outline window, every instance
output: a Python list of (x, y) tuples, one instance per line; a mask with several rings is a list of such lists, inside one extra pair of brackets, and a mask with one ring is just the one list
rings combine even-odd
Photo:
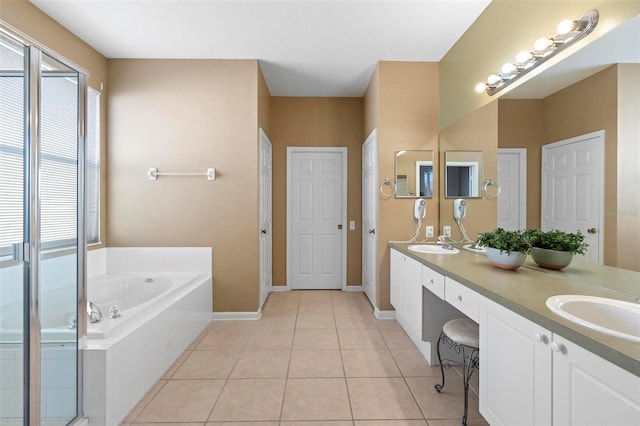
[[(43, 54), (40, 102), (40, 189), (40, 237), (43, 250), (75, 246), (77, 238), (78, 151), (77, 147), (78, 123), (78, 88), (79, 74), (48, 55)], [(0, 174), (0, 257), (11, 256), (11, 244), (23, 242), (25, 149), (24, 140), (24, 98), (25, 88), (24, 53), (4, 40), (0, 45), (0, 64), (3, 71), (0, 76)], [(86, 98), (86, 165), (85, 170), (86, 238), (88, 244), (100, 243), (100, 93), (89, 88)]]
[(90, 88), (89, 87), (87, 101), (86, 156), (86, 168), (85, 172), (86, 180), (86, 190), (85, 194), (86, 212), (86, 232), (87, 244), (95, 244), (100, 243), (100, 97), (100, 93)]

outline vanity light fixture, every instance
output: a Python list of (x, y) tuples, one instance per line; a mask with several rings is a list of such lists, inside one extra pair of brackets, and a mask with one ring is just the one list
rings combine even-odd
[(478, 83), (475, 88), (478, 93), (486, 92), (490, 96), (495, 94), (533, 69), (563, 50), (591, 33), (597, 25), (599, 20), (599, 13), (595, 9), (590, 11), (585, 15), (577, 20), (565, 20), (559, 23), (556, 29), (557, 35), (548, 38), (544, 37), (537, 40), (531, 51), (522, 51), (517, 54), (514, 62), (503, 64), (500, 74), (492, 74), (488, 76), (486, 83)]

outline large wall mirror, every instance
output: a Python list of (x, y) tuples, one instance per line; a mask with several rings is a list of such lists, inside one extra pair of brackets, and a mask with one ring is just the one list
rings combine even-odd
[(396, 198), (432, 198), (434, 191), (435, 170), (434, 159), (434, 153), (430, 150), (404, 150), (395, 152)]
[(481, 196), (483, 161), (483, 155), (482, 151), (445, 151), (445, 198), (480, 198)]

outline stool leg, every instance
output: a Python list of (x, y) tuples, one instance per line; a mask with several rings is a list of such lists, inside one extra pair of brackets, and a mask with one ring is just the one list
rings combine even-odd
[(462, 425), (467, 425), (468, 409), (468, 403), (469, 381), (473, 373), (474, 369), (477, 364), (478, 352), (479, 352), (477, 348), (471, 348), (470, 347), (471, 351), (468, 357), (465, 356), (465, 351), (463, 346), (463, 369), (464, 391), (464, 412), (462, 420)]
[(437, 391), (437, 392), (441, 392), (444, 386), (445, 382), (444, 369), (441, 357), (440, 348), (440, 344), (442, 340), (444, 333), (442, 331), (437, 342), (437, 354), (440, 367), (441, 370), (442, 382), (441, 384), (437, 384), (434, 386)]

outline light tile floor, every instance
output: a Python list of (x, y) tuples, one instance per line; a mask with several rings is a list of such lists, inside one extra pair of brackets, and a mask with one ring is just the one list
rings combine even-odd
[[(336, 291), (293, 291), (284, 293), (272, 293), (266, 302), (261, 320), (255, 321), (222, 321), (212, 323), (191, 345), (164, 376), (129, 414), (122, 425), (241, 426), (447, 426), (460, 425), (463, 407), (463, 384), (458, 367), (446, 370), (446, 385), (442, 393), (437, 393), (433, 386), (440, 381), (440, 369), (428, 364), (396, 321), (376, 320), (365, 294)], [(475, 373), (470, 394), (469, 426), (487, 425), (478, 411), (477, 377)]]

